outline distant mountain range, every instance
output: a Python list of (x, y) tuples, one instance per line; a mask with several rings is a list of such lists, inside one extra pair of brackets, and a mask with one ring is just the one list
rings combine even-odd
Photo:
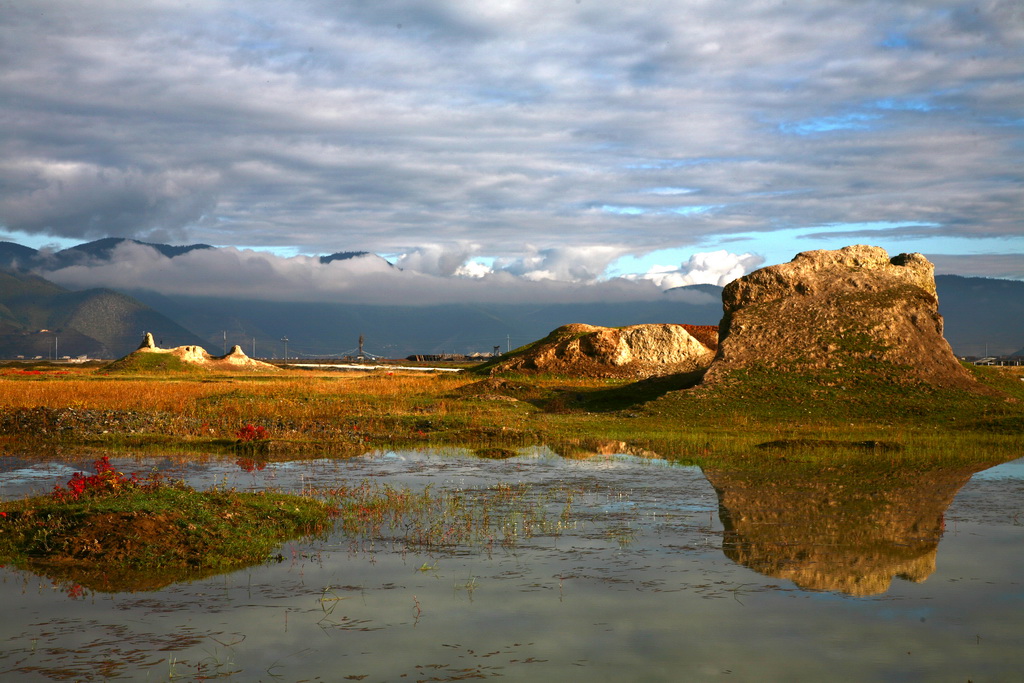
[(945, 335), (956, 353), (961, 356), (1024, 355), (1024, 281), (989, 278), (965, 277), (954, 275), (938, 275), (936, 279), (939, 301), (939, 310), (945, 320)]
[(107, 289), (70, 291), (35, 275), (0, 271), (0, 358), (55, 358), (85, 355), (95, 358), (115, 358), (126, 354), (139, 344), (142, 331), (152, 331), (155, 337), (175, 340), (175, 345), (207, 343), (179, 324), (129, 296)]
[(109, 260), (114, 249), (122, 244), (129, 243), (151, 247), (168, 258), (172, 258), (199, 249), (215, 249), (211, 245), (201, 244), (182, 246), (175, 246), (137, 241), (121, 238), (105, 238), (54, 252), (41, 251), (10, 242), (0, 242), (0, 268), (13, 269), (21, 271), (46, 271), (96, 261)]
[[(117, 358), (133, 350), (148, 330), (162, 347), (197, 343), (216, 354), (238, 343), (250, 356), (283, 357), (286, 337), (289, 357), (336, 357), (354, 353), (363, 335), (367, 352), (386, 357), (426, 354), (483, 352), (516, 347), (543, 337), (555, 327), (576, 321), (605, 326), (668, 322), (717, 325), (721, 315), (721, 287), (702, 285), (667, 290), (661, 300), (618, 303), (555, 304), (537, 303), (511, 304), (374, 305), (246, 300), (212, 296), (182, 296), (144, 290), (116, 291), (105, 289), (71, 291), (43, 279), (48, 270), (110, 259), (113, 250), (127, 241), (151, 247), (170, 259), (197, 249), (216, 249), (208, 245), (173, 246), (109, 238), (50, 253), (0, 241), (0, 357), (66, 355)], [(936, 279), (947, 338), (958, 355), (1005, 355), (1024, 351), (1024, 281), (939, 275)], [(319, 258), (322, 263), (372, 255), (366, 252), (339, 252)]]
[[(78, 245), (54, 252), (41, 251), (10, 242), (0, 241), (0, 268), (23, 272), (56, 270), (61, 268), (93, 262), (99, 262), (111, 259), (114, 249), (125, 244), (132, 244), (150, 247), (167, 257), (172, 258), (197, 250), (208, 250), (217, 248), (206, 244), (198, 244), (178, 246), (146, 242), (123, 238), (104, 238), (95, 241)], [(325, 264), (335, 261), (340, 261), (369, 256), (378, 257), (370, 252), (360, 251), (345, 251), (319, 257), (319, 261)]]

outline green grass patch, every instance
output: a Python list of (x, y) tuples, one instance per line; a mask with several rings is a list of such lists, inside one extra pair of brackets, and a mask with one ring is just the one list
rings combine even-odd
[(50, 495), (0, 503), (0, 562), (99, 591), (113, 592), (156, 589), (168, 584), (232, 570), (268, 560), (284, 541), (328, 529), (335, 510), (319, 499), (269, 492), (241, 492), (230, 490), (197, 491), (181, 483), (153, 479), (142, 481), (98, 469), (97, 475), (79, 475)]
[(145, 375), (162, 374), (177, 374), (202, 375), (209, 374), (205, 369), (195, 363), (187, 363), (177, 356), (170, 353), (133, 353), (109, 364), (102, 369), (100, 373), (126, 375), (141, 374)]

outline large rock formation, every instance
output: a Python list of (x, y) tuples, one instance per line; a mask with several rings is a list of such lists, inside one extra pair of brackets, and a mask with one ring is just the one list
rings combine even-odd
[(153, 335), (147, 332), (137, 350), (127, 357), (137, 354), (153, 353), (174, 355), (183, 362), (213, 369), (260, 370), (278, 370), (276, 366), (250, 358), (243, 352), (240, 346), (234, 345), (228, 354), (221, 356), (213, 356), (200, 346), (189, 345), (166, 349), (156, 346)]
[(723, 292), (723, 315), (717, 356), (704, 381), (712, 384), (733, 370), (753, 364), (766, 364), (786, 370), (838, 369), (861, 362), (884, 365), (901, 376), (917, 378), (938, 386), (977, 389), (979, 385), (963, 370), (943, 336), (943, 322), (939, 312), (932, 264), (920, 254), (902, 254), (890, 259), (884, 248), (853, 245), (836, 251), (819, 250), (800, 253), (791, 262), (760, 269), (729, 284)]
[(569, 324), (556, 329), (545, 338), (494, 364), (491, 371), (534, 371), (594, 377), (612, 377), (641, 378), (701, 370), (707, 367), (713, 358), (717, 334), (713, 327), (672, 324), (649, 324), (612, 328), (580, 324)]

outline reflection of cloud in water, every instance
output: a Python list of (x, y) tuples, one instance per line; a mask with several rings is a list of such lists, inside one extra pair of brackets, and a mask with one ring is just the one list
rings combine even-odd
[(959, 490), (979, 468), (888, 469), (875, 464), (820, 467), (805, 463), (775, 464), (765, 470), (733, 471), (708, 468), (703, 472), (717, 492), (724, 531), (723, 552), (734, 561), (768, 576), (786, 579), (805, 589), (836, 591), (862, 597), (886, 592), (893, 577), (921, 583), (935, 571), (935, 556), (944, 528), (944, 513)]
[(994, 481), (999, 480), (1012, 480), (1017, 481), (1024, 480), (1024, 458), (1012, 461), (990, 469), (977, 473), (974, 478)]
[(73, 473), (82, 469), (67, 463), (59, 462), (30, 462), (16, 457), (0, 457), (0, 495), (7, 499), (28, 495), (35, 495), (50, 491), (55, 483), (64, 483)]

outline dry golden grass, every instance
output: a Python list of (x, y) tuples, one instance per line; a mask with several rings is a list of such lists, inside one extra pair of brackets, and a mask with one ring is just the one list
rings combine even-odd
[(224, 390), (216, 384), (203, 384), (195, 382), (151, 381), (99, 381), (88, 379), (59, 379), (31, 380), (0, 378), (0, 406), (14, 408), (30, 408), (34, 407), (63, 408), (70, 407), (109, 410), (136, 410), (141, 408), (165, 411), (180, 411), (196, 400)]
[[(450, 392), (478, 378), (464, 375), (393, 371), (387, 372), (314, 373), (288, 369), (274, 375), (210, 375), (182, 377), (112, 376), (96, 371), (81, 371), (67, 375), (0, 375), (0, 408), (35, 408), (170, 413), (176, 416), (173, 428), (176, 434), (222, 438), (231, 437), (240, 426), (249, 423), (273, 426), (278, 437), (331, 439), (331, 433), (359, 428), (368, 432), (392, 434), (423, 430), (426, 425), (396, 429), (394, 425), (428, 416), (436, 420), (445, 420), (451, 406)], [(482, 411), (470, 405), (459, 414), (463, 424)]]
[(334, 400), (393, 401), (396, 405), (418, 395), (435, 395), (440, 391), (451, 390), (474, 379), (470, 378), (404, 373), (358, 373), (327, 375), (316, 375), (292, 370), (272, 377), (245, 378), (230, 376), (178, 379), (161, 379), (132, 377), (116, 378), (81, 372), (71, 377), (0, 377), (0, 406), (15, 408), (46, 406), (50, 408), (74, 407), (113, 410), (156, 410), (183, 411), (205, 399), (218, 396), (246, 396), (253, 400), (289, 401), (296, 398)]

